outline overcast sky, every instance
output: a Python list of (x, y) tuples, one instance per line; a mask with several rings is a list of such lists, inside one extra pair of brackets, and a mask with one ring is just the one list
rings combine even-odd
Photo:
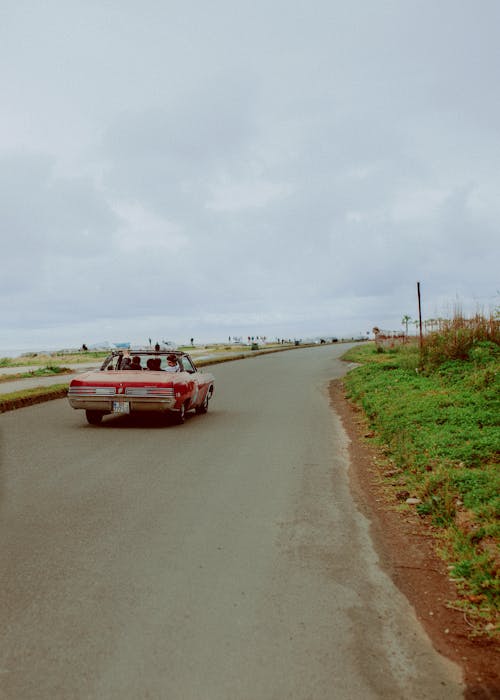
[(399, 330), (403, 314), (417, 316), (416, 281), (421, 281), (424, 317), (446, 316), (458, 302), (467, 312), (499, 305), (500, 141), (500, 3), (496, 0), (157, 0), (0, 0), (0, 349), (80, 346), (84, 342), (160, 339), (209, 341), (236, 335), (290, 336), (366, 334), (374, 325)]

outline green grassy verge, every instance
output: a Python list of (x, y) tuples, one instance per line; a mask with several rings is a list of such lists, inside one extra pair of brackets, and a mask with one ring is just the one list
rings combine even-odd
[(44, 402), (49, 400), (66, 397), (68, 384), (56, 384), (48, 387), (39, 387), (0, 395), (0, 413), (22, 407)]
[(362, 364), (347, 375), (345, 382), (348, 397), (362, 407), (373, 429), (376, 443), (384, 452), (392, 471), (385, 467), (387, 484), (394, 480), (394, 469), (398, 470), (400, 498), (405, 492), (421, 501), (415, 506), (421, 516), (430, 519), (439, 530), (442, 553), (452, 566), (451, 573), (463, 594), (461, 604), (474, 605), (475, 611), (490, 622), (499, 619), (500, 606), (500, 347), (495, 342), (481, 341), (471, 346), (466, 359), (454, 359), (422, 367), (416, 346), (378, 352), (374, 344), (353, 348), (343, 358)]

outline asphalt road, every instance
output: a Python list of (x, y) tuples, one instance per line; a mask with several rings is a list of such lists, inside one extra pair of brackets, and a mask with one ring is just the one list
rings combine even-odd
[(0, 415), (0, 545), (1, 569), (0, 697), (15, 700), (101, 699), (234, 700), (452, 699), (462, 697), (459, 670), (434, 651), (407, 602), (378, 565), (365, 518), (357, 510), (349, 491), (346, 437), (328, 402), (327, 381), (345, 372), (345, 365), (336, 359), (346, 347), (326, 346), (258, 357), (213, 367), (217, 392), (206, 416), (190, 416), (182, 427), (133, 417), (109, 417), (100, 428), (87, 425), (82, 411), (73, 411), (64, 399)]

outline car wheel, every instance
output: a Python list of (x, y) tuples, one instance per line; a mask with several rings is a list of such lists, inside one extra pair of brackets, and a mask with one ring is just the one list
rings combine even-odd
[(86, 418), (89, 424), (94, 425), (100, 425), (104, 414), (100, 411), (90, 410), (86, 410)]
[(183, 424), (185, 421), (186, 409), (185, 404), (181, 404), (180, 408), (175, 417), (175, 422), (178, 424)]
[(199, 414), (206, 414), (208, 410), (209, 396), (208, 391), (207, 393), (204, 400), (201, 405), (196, 408), (196, 413)]

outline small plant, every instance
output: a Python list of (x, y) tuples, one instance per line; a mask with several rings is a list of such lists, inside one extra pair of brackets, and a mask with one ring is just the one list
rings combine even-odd
[(72, 371), (68, 368), (60, 366), (48, 365), (48, 366), (35, 370), (25, 374), (25, 376), (47, 376), (68, 373)]

